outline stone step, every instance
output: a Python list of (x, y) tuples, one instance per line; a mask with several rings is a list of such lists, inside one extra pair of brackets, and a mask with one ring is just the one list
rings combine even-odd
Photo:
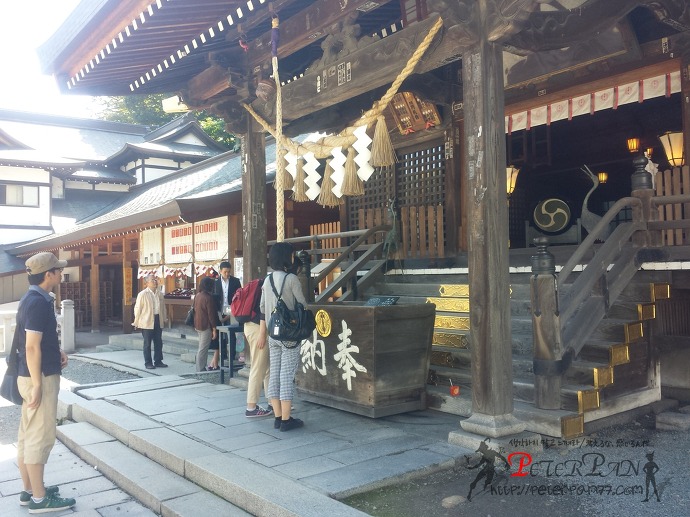
[[(180, 355), (188, 353), (195, 353), (198, 349), (198, 339), (195, 332), (194, 337), (188, 339), (164, 334), (162, 339), (163, 343), (163, 352), (169, 354)], [(108, 346), (122, 347), (120, 349), (138, 350), (142, 349), (143, 345), (142, 335), (138, 334), (114, 335), (110, 335)]]
[[(219, 497), (128, 447), (97, 427), (85, 422), (58, 426), (58, 438), (79, 457), (91, 465), (133, 497), (159, 515), (173, 515), (181, 517), (193, 517), (198, 515), (199, 507), (216, 515), (239, 516), (252, 515)], [(213, 454), (213, 450), (207, 450), (205, 454)], [(196, 452), (200, 452), (197, 443)]]
[[(364, 514), (314, 489), (254, 461), (196, 440), (173, 427), (147, 417), (134, 410), (99, 398), (106, 397), (115, 399), (140, 392), (148, 387), (152, 391), (165, 386), (169, 388), (199, 384), (200, 393), (210, 394), (213, 389), (223, 390), (222, 407), (244, 406), (246, 394), (238, 390), (227, 392), (227, 387), (214, 387), (195, 381), (169, 376), (135, 381), (126, 385), (85, 389), (92, 400), (73, 397), (70, 417), (78, 423), (58, 427), (58, 436), (71, 450), (158, 514), (185, 517), (197, 517), (200, 511), (214, 515), (251, 515), (287, 517), (293, 515), (320, 517), (325, 515), (360, 516)], [(189, 403), (181, 401), (181, 410)]]
[[(513, 401), (514, 409), (513, 413), (516, 418), (526, 424), (526, 430), (548, 436), (557, 437), (562, 437), (561, 426), (561, 418), (566, 417), (572, 417), (578, 414), (574, 412), (563, 410), (543, 410), (535, 407), (533, 403), (515, 400)], [(472, 393), (470, 388), (461, 388), (458, 396), (451, 396), (449, 388), (437, 386), (427, 386), (427, 397), (430, 407), (445, 412), (465, 417), (472, 416)]]

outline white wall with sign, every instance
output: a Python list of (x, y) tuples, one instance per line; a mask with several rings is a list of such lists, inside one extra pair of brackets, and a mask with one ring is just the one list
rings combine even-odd
[(166, 264), (190, 263), (193, 259), (192, 250), (193, 241), (192, 234), (192, 224), (185, 224), (172, 227), (166, 227), (164, 230), (164, 240), (165, 260)]
[(218, 261), (228, 258), (228, 217), (221, 217), (194, 223), (195, 239), (195, 259), (197, 262)]
[(159, 227), (154, 229), (145, 230), (140, 233), (139, 254), (139, 262), (140, 266), (159, 264), (161, 260), (163, 247), (162, 238), (162, 233)]

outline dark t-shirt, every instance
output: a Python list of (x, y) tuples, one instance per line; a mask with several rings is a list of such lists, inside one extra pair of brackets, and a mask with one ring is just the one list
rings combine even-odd
[(18, 376), (30, 377), (26, 359), (26, 329), (42, 332), (41, 347), (41, 372), (46, 376), (61, 373), (61, 358), (59, 342), (57, 331), (57, 323), (54, 310), (53, 302), (47, 300), (39, 290), (30, 289), (20, 300), (16, 322), (15, 334), (18, 344), (19, 359), (18, 364)]

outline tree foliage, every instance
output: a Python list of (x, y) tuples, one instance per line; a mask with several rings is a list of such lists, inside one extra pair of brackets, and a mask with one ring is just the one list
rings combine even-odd
[[(105, 120), (149, 126), (153, 130), (171, 121), (182, 114), (178, 113), (167, 113), (163, 110), (162, 103), (164, 98), (170, 97), (170, 94), (152, 94), (150, 95), (136, 95), (117, 97), (107, 97), (102, 100), (102, 109), (100, 116)], [(193, 113), (203, 130), (213, 139), (231, 149), (237, 149), (240, 140), (226, 131), (223, 119), (212, 115), (205, 111), (198, 111)]]

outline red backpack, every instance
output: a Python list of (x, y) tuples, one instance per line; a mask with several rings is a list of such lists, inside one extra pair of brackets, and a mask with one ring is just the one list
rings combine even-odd
[(263, 279), (253, 279), (244, 286), (236, 290), (231, 301), (230, 309), (232, 314), (239, 323), (245, 323), (251, 321), (257, 317)]

